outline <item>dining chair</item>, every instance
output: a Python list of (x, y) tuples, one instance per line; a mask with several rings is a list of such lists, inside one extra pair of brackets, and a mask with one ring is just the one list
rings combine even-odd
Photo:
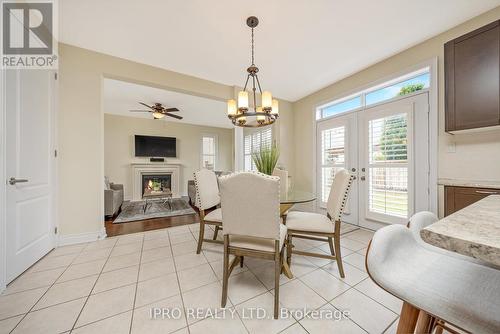
[[(398, 326), (397, 333), (416, 333), (440, 332), (443, 328), (452, 333), (457, 332), (447, 326), (450, 324), (469, 333), (500, 333), (500, 284), (500, 270), (483, 264), (476, 260), (467, 260), (461, 255), (424, 244), (416, 232), (420, 229), (436, 221), (436, 216), (427, 212), (421, 212), (412, 217), (409, 224), (410, 228), (400, 225), (386, 226), (375, 233), (368, 247), (366, 258), (366, 269), (371, 279), (384, 290), (404, 301)], [(424, 326), (420, 328), (419, 316), (423, 311), (435, 321), (424, 321)]]
[[(223, 242), (217, 239), (218, 232), (222, 227), (222, 215), (220, 206), (206, 214), (206, 210), (220, 205), (219, 188), (216, 175), (213, 171), (206, 169), (202, 169), (194, 172), (194, 180), (196, 191), (196, 195), (195, 206), (199, 209), (200, 223), (199, 235), (197, 247), (197, 254), (200, 254), (203, 242), (212, 242), (221, 243)], [(205, 231), (205, 226), (206, 224), (215, 226), (214, 234), (212, 239), (206, 239), (204, 235)]]
[[(221, 177), (219, 181), (221, 197), (222, 216), (224, 223), (223, 233), (224, 237), (223, 283), (221, 306), (225, 307), (227, 301), (228, 285), (229, 276), (236, 265), (241, 264), (245, 256), (271, 260), (275, 262), (274, 318), (278, 319), (279, 303), (279, 282), (284, 255), (284, 245), (287, 228), (281, 222), (280, 213), (279, 178), (255, 172), (241, 172)], [(235, 257), (229, 266), (229, 255), (234, 255)]]
[[(292, 254), (295, 254), (336, 260), (341, 278), (345, 278), (342, 261), (340, 246), (340, 232), (341, 218), (347, 201), (350, 188), (354, 177), (346, 169), (340, 169), (335, 174), (331, 187), (327, 203), (327, 215), (317, 213), (294, 211), (288, 213), (286, 217), (287, 235), (287, 262), (290, 267)], [(293, 248), (293, 237), (298, 238), (328, 242), (330, 249), (331, 255), (302, 251)]]

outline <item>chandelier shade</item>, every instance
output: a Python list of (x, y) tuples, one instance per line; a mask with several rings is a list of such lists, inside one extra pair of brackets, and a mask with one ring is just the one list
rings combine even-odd
[[(238, 93), (237, 101), (231, 99), (227, 101), (227, 115), (234, 125), (244, 127), (260, 127), (269, 125), (274, 123), (279, 116), (279, 101), (273, 98), (271, 92), (267, 91), (262, 91), (259, 79), (257, 74), (259, 70), (254, 61), (254, 29), (259, 23), (258, 17), (252, 16), (246, 19), (247, 24), (251, 29), (251, 64), (247, 69), (247, 78), (243, 90)], [(250, 95), (247, 89), (250, 80), (252, 86)], [(257, 89), (260, 96), (260, 105), (257, 104)], [(250, 98), (252, 103), (250, 105)]]

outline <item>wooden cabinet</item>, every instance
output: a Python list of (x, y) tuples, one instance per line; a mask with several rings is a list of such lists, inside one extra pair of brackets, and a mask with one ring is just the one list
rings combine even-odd
[(500, 125), (500, 21), (497, 21), (446, 43), (444, 47), (445, 75), (445, 128), (447, 132)]
[(500, 189), (482, 188), (462, 187), (448, 186), (444, 187), (445, 195), (444, 193), (445, 217), (476, 202), (490, 195), (495, 194), (500, 195)]

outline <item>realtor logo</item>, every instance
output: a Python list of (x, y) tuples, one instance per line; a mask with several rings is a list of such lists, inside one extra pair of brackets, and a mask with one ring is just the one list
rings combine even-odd
[(55, 50), (55, 32), (54, 25), (55, 21), (54, 12), (54, 1), (38, 2), (24, 2), (2, 1), (2, 68), (46, 68), (53, 69), (57, 67), (57, 56)]

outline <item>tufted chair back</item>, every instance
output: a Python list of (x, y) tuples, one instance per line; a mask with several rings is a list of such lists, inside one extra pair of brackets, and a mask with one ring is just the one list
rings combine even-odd
[(224, 234), (238, 235), (273, 239), (280, 240), (280, 207), (279, 178), (255, 172), (241, 172), (221, 177), (219, 180), (221, 195), (222, 218), (224, 222)]
[(216, 175), (213, 171), (206, 169), (202, 169), (195, 172), (194, 175), (194, 179), (196, 191), (196, 201), (195, 205), (201, 210), (205, 210), (218, 205), (220, 201), (219, 189)]
[(345, 207), (347, 203), (349, 191), (353, 180), (353, 176), (345, 169), (339, 169), (335, 174), (332, 184), (327, 203), (327, 211), (332, 220), (335, 221), (340, 220)]

